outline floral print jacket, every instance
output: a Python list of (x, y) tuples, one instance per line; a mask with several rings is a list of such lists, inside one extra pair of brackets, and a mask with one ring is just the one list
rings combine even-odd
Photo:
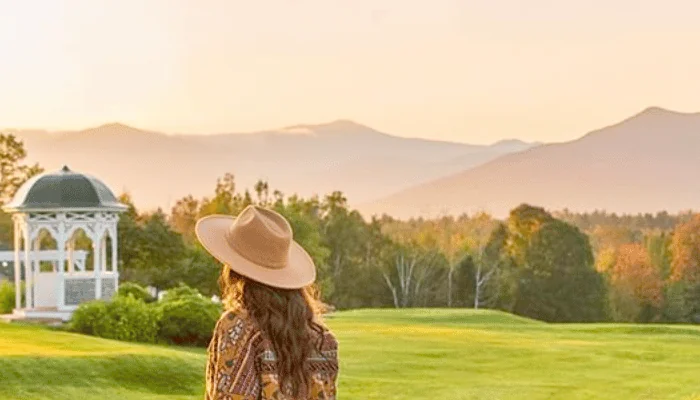
[[(206, 391), (205, 400), (296, 400), (282, 394), (280, 390), (275, 353), (272, 345), (243, 311), (234, 312), (226, 311), (217, 323), (213, 338), (208, 348), (208, 363), (206, 369)], [(310, 396), (302, 400), (336, 400), (336, 384), (338, 372), (337, 342), (331, 331), (325, 330), (320, 351), (310, 357), (308, 361), (313, 372), (310, 388)]]

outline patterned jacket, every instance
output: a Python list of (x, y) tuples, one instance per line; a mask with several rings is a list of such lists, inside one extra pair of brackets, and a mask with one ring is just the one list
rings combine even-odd
[[(281, 394), (275, 354), (272, 344), (262, 333), (244, 312), (236, 312), (226, 311), (217, 323), (213, 338), (208, 348), (208, 362), (206, 370), (206, 391), (205, 400), (294, 400)], [(321, 350), (308, 359), (313, 372), (310, 388), (310, 397), (303, 400), (336, 400), (336, 384), (338, 372), (337, 342), (331, 331), (325, 330)]]

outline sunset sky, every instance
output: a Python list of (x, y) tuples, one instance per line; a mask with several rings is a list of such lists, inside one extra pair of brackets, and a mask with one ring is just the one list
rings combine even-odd
[(244, 132), (303, 123), (319, 123), (348, 118), (393, 134), (486, 144), (509, 137), (545, 141), (566, 141), (655, 105), (686, 112), (700, 111), (700, 1), (593, 0), (585, 1), (535, 0), (297, 0), (257, 1), (213, 0), (0, 0), (0, 127), (78, 129), (118, 121), (143, 128), (180, 133)]

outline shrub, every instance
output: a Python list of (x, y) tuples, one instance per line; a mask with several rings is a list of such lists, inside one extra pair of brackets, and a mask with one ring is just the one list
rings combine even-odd
[(99, 333), (106, 332), (108, 323), (107, 316), (107, 303), (100, 300), (95, 300), (81, 304), (73, 313), (70, 322), (70, 330), (84, 334), (101, 336)]
[(191, 297), (202, 298), (203, 296), (199, 291), (184, 284), (180, 284), (179, 286), (169, 289), (166, 292), (163, 296), (160, 302), (168, 302), (182, 299)]
[(11, 313), (15, 306), (15, 288), (13, 283), (7, 281), (0, 283), (0, 314), (6, 314)]
[(179, 298), (163, 301), (158, 304), (159, 314), (159, 337), (169, 343), (206, 346), (211, 339), (214, 328), (221, 312), (221, 306), (202, 296), (185, 295)]
[(117, 296), (125, 296), (132, 295), (135, 299), (141, 300), (147, 303), (155, 302), (153, 301), (157, 300), (143, 287), (136, 283), (132, 282), (126, 282), (119, 285)]
[[(0, 314), (7, 314), (11, 313), (15, 307), (15, 286), (14, 282), (8, 281), (0, 282)], [(25, 299), (25, 286), (24, 282), (21, 282), (20, 290), (21, 294), (21, 302), (24, 303)]]
[(111, 302), (93, 301), (80, 305), (73, 315), (70, 328), (75, 331), (111, 339), (151, 343), (156, 342), (158, 330), (158, 310), (131, 295), (117, 296)]

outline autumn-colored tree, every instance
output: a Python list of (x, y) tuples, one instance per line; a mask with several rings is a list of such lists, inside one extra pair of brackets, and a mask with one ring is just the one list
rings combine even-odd
[(672, 257), (671, 264), (671, 287), (676, 297), (676, 315), (681, 316), (683, 321), (700, 322), (700, 214), (695, 214), (690, 220), (677, 226), (673, 233), (671, 244)]
[(524, 265), (528, 247), (529, 247), (533, 237), (540, 229), (545, 224), (553, 220), (552, 216), (542, 208), (533, 206), (526, 204), (522, 204), (511, 211), (507, 223), (509, 235), (508, 234), (507, 246), (510, 256), (520, 265)]
[[(458, 217), (448, 216), (430, 220), (420, 219), (414, 219), (406, 221), (398, 221), (386, 218), (382, 221), (383, 231), (393, 240), (400, 244), (417, 245), (423, 248), (432, 248), (441, 252), (446, 258), (448, 265), (448, 270), (445, 275), (446, 286), (444, 294), (446, 298), (446, 306), (451, 307), (454, 301), (463, 306), (465, 295), (472, 299), (471, 305), (479, 306), (474, 300), (475, 282), (479, 282), (481, 288), (493, 275), (488, 272), (494, 264), (484, 255), (491, 233), (499, 223), (488, 214), (481, 212), (471, 216), (463, 215)], [(463, 275), (467, 270), (464, 263), (468, 256), (468, 263), (474, 263), (474, 277), (467, 277)], [(468, 288), (462, 287), (463, 284), (470, 284)]]
[(177, 201), (171, 212), (169, 219), (170, 224), (174, 230), (182, 235), (184, 239), (189, 245), (196, 241), (195, 234), (195, 227), (200, 211), (200, 201), (196, 199), (193, 196), (189, 195)]
[(232, 173), (228, 173), (217, 181), (214, 198), (203, 199), (200, 204), (199, 213), (198, 217), (201, 217), (214, 214), (237, 215), (246, 206), (252, 203), (252, 199), (249, 192), (246, 191), (243, 196), (236, 191), (235, 177)]
[(651, 259), (645, 247), (640, 244), (624, 244), (617, 249), (615, 264), (609, 272), (610, 292), (610, 306), (613, 319), (620, 321), (628, 321), (647, 322), (653, 320), (659, 313), (663, 300), (663, 292), (664, 286), (660, 271), (653, 266)]
[(673, 255), (671, 263), (671, 279), (674, 281), (681, 281), (695, 283), (700, 281), (700, 214), (696, 214), (691, 220), (685, 223), (678, 225), (674, 231), (671, 247)]
[(651, 233), (646, 236), (645, 241), (645, 245), (653, 266), (661, 274), (661, 278), (665, 281), (669, 278), (672, 258), (671, 243), (672, 236), (670, 233), (662, 232), (657, 234)]
[(642, 238), (641, 232), (633, 230), (625, 226), (613, 225), (596, 225), (589, 233), (592, 247), (596, 253), (609, 249), (616, 249), (620, 246), (626, 244), (640, 242)]

